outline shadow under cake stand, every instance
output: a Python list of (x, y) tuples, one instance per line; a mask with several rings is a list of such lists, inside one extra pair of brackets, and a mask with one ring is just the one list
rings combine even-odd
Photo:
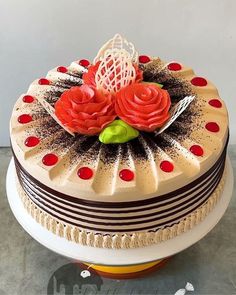
[(52, 233), (36, 222), (27, 212), (23, 205), (16, 188), (15, 173), (15, 168), (13, 158), (11, 161), (8, 168), (6, 184), (8, 200), (12, 211), (21, 226), (36, 240), (44, 246), (53, 251), (59, 254), (67, 257), (73, 260), (81, 262), (89, 266), (101, 275), (116, 278), (130, 278), (144, 275), (164, 265), (167, 259), (173, 255), (182, 251), (197, 242), (210, 232), (223, 216), (229, 204), (232, 195), (233, 187), (233, 170), (228, 156), (226, 162), (226, 179), (222, 195), (215, 207), (206, 218), (192, 229), (172, 239), (153, 245), (140, 248), (130, 249), (117, 249), (119, 250), (98, 248), (80, 245), (72, 241), (69, 241)]

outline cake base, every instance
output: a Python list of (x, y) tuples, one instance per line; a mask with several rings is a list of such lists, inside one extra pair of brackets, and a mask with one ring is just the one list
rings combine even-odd
[(149, 262), (147, 263), (134, 265), (126, 266), (115, 266), (99, 265), (83, 263), (82, 262), (83, 267), (84, 265), (95, 270), (100, 276), (113, 279), (129, 279), (141, 277), (145, 276), (154, 271), (163, 267), (167, 262), (170, 258), (165, 258), (163, 259), (157, 260), (153, 262)]
[(169, 257), (191, 246), (202, 238), (217, 224), (224, 214), (227, 208), (232, 195), (233, 187), (233, 174), (231, 164), (227, 156), (226, 167), (226, 171), (227, 175), (223, 192), (221, 197), (215, 207), (206, 218), (192, 229), (170, 240), (141, 248), (127, 249), (122, 249), (116, 250), (112, 249), (96, 248), (87, 246), (83, 246), (67, 240), (56, 235), (50, 232), (35, 221), (27, 212), (24, 208), (16, 188), (15, 171), (14, 163), (12, 160), (8, 169), (6, 185), (8, 200), (13, 213), (20, 224), (33, 238), (46, 247), (57, 253), (72, 259), (78, 261), (88, 264), (94, 264), (92, 267), (102, 275), (112, 277), (120, 278), (137, 277), (143, 272), (148, 272), (162, 266), (165, 262), (164, 258)]

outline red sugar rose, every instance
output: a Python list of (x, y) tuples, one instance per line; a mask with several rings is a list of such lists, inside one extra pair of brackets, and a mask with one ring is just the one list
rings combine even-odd
[(55, 105), (55, 113), (58, 118), (62, 123), (62, 124), (73, 132), (76, 132), (82, 134), (93, 135), (97, 134), (105, 127), (115, 119), (116, 115), (114, 109), (114, 102), (112, 96), (109, 94), (105, 94), (98, 90), (87, 85), (83, 85), (79, 87), (73, 87), (63, 93)]
[(167, 91), (160, 88), (154, 84), (142, 83), (134, 83), (122, 89), (116, 94), (115, 109), (118, 116), (124, 121), (135, 128), (144, 131), (151, 132), (160, 127), (168, 120), (169, 116), (169, 110), (171, 103), (170, 97)]
[[(101, 62), (99, 61), (94, 65), (89, 66), (88, 71), (87, 73), (84, 73), (82, 79), (83, 77), (84, 84), (87, 84), (96, 87), (95, 80), (95, 76), (99, 66)], [(136, 74), (135, 82), (139, 82), (143, 80), (143, 73), (136, 64), (133, 64), (134, 68), (135, 68)], [(112, 62), (108, 65), (111, 66), (112, 66), (113, 63)], [(117, 74), (119, 73), (119, 66), (117, 69), (118, 73)], [(119, 81), (116, 82), (119, 83)], [(105, 69), (104, 70), (105, 72)]]
[(95, 75), (97, 71), (100, 64), (100, 61), (98, 62), (94, 65), (89, 66), (88, 68), (88, 72), (83, 74), (82, 78), (85, 85), (86, 84), (96, 87), (94, 86), (96, 86), (95, 81)]

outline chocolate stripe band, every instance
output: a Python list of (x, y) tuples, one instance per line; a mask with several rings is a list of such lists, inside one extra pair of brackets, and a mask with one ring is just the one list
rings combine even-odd
[[(156, 211), (148, 214), (132, 216), (119, 216), (121, 217), (113, 216), (106, 216), (108, 215), (102, 216), (96, 215), (96, 219), (103, 219), (108, 220), (106, 219), (112, 218), (112, 220), (128, 220), (132, 219), (145, 218), (153, 216), (157, 214), (160, 215), (181, 207), (182, 205), (189, 206), (195, 203), (201, 199), (203, 195), (214, 185), (219, 176), (219, 170), (222, 165), (222, 161), (219, 166), (212, 174), (214, 175), (211, 180), (212, 181), (207, 183), (208, 190), (202, 185), (203, 188), (196, 194), (187, 200), (183, 199), (182, 197), (175, 199), (175, 202), (172, 202), (173, 206), (167, 209), (166, 208), (166, 203), (161, 205), (156, 206), (155, 209), (160, 209), (161, 207), (165, 207), (165, 210)], [(72, 209), (61, 205), (56, 203), (52, 200), (48, 199), (48, 198), (43, 196), (38, 190), (34, 188), (34, 186), (29, 187), (26, 180), (24, 180), (24, 175), (18, 174), (18, 175), (21, 180), (21, 184), (23, 188), (27, 193), (32, 200), (36, 199), (40, 203), (65, 215), (69, 217), (74, 218), (74, 217), (66, 214), (59, 210), (61, 209), (69, 213), (76, 214), (80, 216), (84, 216), (90, 218), (94, 218), (94, 214), (92, 215), (80, 211), (76, 211)], [(107, 214), (117, 214), (117, 212), (108, 211)], [(183, 201), (176, 205), (179, 199)], [(149, 211), (153, 209), (153, 207), (146, 209)], [(146, 211), (144, 208), (142, 211)], [(122, 213), (124, 212), (119, 212)]]
[(185, 193), (191, 189), (196, 190), (196, 186), (208, 177), (215, 169), (221, 160), (225, 158), (226, 152), (227, 142), (225, 148), (221, 155), (214, 165), (205, 173), (197, 179), (192, 182), (181, 188), (166, 194), (159, 196), (143, 200), (124, 202), (111, 202), (113, 203), (105, 202), (100, 202), (81, 199), (70, 196), (54, 190), (50, 188), (43, 184), (27, 173), (27, 171), (23, 168), (19, 162), (16, 157), (14, 157), (16, 166), (26, 175), (28, 179), (29, 179), (36, 185), (45, 191), (53, 195), (54, 195), (63, 200), (67, 200), (76, 204), (92, 207), (114, 208), (119, 209), (117, 208), (137, 207), (147, 205), (149, 205), (170, 199), (177, 196)]
[[(175, 219), (171, 219), (168, 223), (168, 224), (165, 222), (159, 224), (158, 227), (152, 226), (147, 226), (139, 228), (135, 228), (135, 230), (136, 231), (141, 231), (145, 230), (154, 231), (158, 230), (160, 227), (165, 226), (173, 225), (178, 222), (181, 218), (183, 218), (188, 215), (195, 210), (201, 206), (205, 201), (203, 203), (197, 206), (192, 210), (186, 213), (179, 216), (177, 220)], [(133, 232), (134, 230), (134, 229), (129, 228), (125, 229), (119, 229), (113, 230), (115, 229), (106, 228), (105, 230), (96, 228), (89, 226), (84, 227), (83, 225), (74, 222), (70, 222), (71, 225), (77, 226), (80, 228), (91, 230), (98, 232), (114, 232), (112, 233), (119, 232)], [(58, 216), (45, 209), (41, 209), (43, 210), (54, 217), (62, 221), (66, 223), (68, 223), (68, 220), (65, 219), (60, 217), (58, 218)], [(206, 197), (208, 198), (211, 194), (211, 193)]]
[[(110, 222), (108, 218), (104, 218), (107, 219), (107, 222), (102, 222), (92, 221), (84, 219), (82, 219), (78, 217), (74, 217), (66, 213), (64, 213), (64, 216), (72, 219), (74, 218), (76, 223), (76, 221), (78, 221), (90, 224), (98, 225), (111, 226), (116, 226), (118, 225), (124, 227), (122, 226), (129, 225), (127, 226), (142, 224), (146, 223), (155, 222), (161, 219), (167, 218), (176, 214), (180, 213), (186, 209), (187, 209), (192, 205), (200, 201), (201, 199), (200, 205), (199, 202), (197, 207), (204, 203), (209, 195), (211, 195), (214, 190), (218, 184), (220, 180), (222, 175), (219, 175), (216, 180), (207, 191), (205, 191), (203, 195), (204, 196), (203, 200), (201, 195), (195, 202), (192, 202), (192, 204), (189, 204), (184, 207), (177, 210), (173, 212), (171, 212), (165, 215), (159, 216), (160, 214), (159, 212), (154, 214), (154, 215), (158, 215), (158, 217), (152, 219), (144, 220), (142, 219), (148, 216), (141, 216), (139, 217), (143, 220), (139, 220), (134, 222), (127, 222), (117, 223), (119, 222), (114, 223)], [(56, 213), (63, 214), (63, 212), (52, 207), (48, 205), (47, 204), (46, 208), (48, 208), (56, 212)], [(45, 210), (45, 207), (40, 204), (41, 203), (36, 202), (36, 204), (44, 210)], [(110, 219), (111, 221), (115, 218), (111, 217)], [(32, 198), (30, 199), (34, 202)], [(62, 217), (58, 217), (59, 219)], [(191, 212), (193, 211), (188, 211)]]
[(33, 189), (38, 195), (53, 204), (55, 204), (53, 200), (62, 204), (66, 206), (71, 206), (75, 209), (84, 210), (89, 212), (104, 213), (128, 213), (141, 212), (145, 210), (157, 209), (163, 206), (166, 206), (173, 203), (183, 199), (187, 197), (194, 192), (198, 190), (206, 184), (215, 172), (217, 168), (221, 165), (221, 161), (216, 168), (204, 181), (200, 183), (193, 189), (180, 196), (176, 196), (170, 199), (163, 201), (157, 202), (156, 200), (156, 204), (152, 205), (148, 205), (148, 207), (137, 208), (133, 209), (132, 208), (127, 210), (123, 208), (119, 208), (119, 211), (115, 210), (103, 210), (92, 207), (93, 208), (87, 207), (82, 207), (74, 203), (71, 203), (51, 195), (46, 191), (36, 185), (25, 175), (23, 171), (21, 171), (21, 172), (23, 176), (19, 176), (26, 180), (27, 178), (27, 182), (33, 187), (31, 188), (37, 187), (37, 191)]
[[(212, 184), (211, 188), (209, 190), (208, 188), (208, 193), (206, 194), (204, 200), (190, 211), (187, 212), (182, 215), (168, 221), (168, 224), (171, 222), (176, 222), (181, 218), (187, 215), (203, 204), (206, 200), (212, 193), (220, 180), (223, 172), (224, 166), (224, 161), (222, 161), (220, 172), (220, 173), (217, 178), (216, 183)], [(89, 226), (84, 226), (75, 222), (69, 222), (70, 223), (80, 227), (94, 230), (99, 231), (104, 231), (104, 229), (100, 229)], [(121, 229), (115, 229), (114, 231), (114, 228), (108, 229), (106, 227), (105, 231), (115, 232), (132, 231), (134, 230), (133, 228)], [(68, 223), (68, 221), (68, 220), (58, 216), (58, 215), (51, 212), (45, 208), (41, 208), (43, 210), (55, 217), (63, 221)], [(167, 222), (165, 222), (157, 225), (151, 226), (151, 228), (155, 227), (159, 227), (167, 224)], [(150, 225), (145, 227), (137, 228), (134, 229), (139, 230), (150, 229)], [(163, 215), (162, 217), (158, 217), (154, 220), (149, 220), (145, 222), (148, 222), (155, 221), (158, 219), (164, 219)], [(128, 225), (140, 223), (138, 222), (132, 223), (124, 223), (121, 225)], [(109, 226), (112, 224), (108, 222), (103, 225)], [(169, 216), (173, 216), (173, 211), (170, 215)], [(95, 224), (103, 224), (98, 222)], [(169, 215), (165, 216), (165, 217), (169, 217), (167, 216)], [(144, 221), (142, 221), (143, 225)]]

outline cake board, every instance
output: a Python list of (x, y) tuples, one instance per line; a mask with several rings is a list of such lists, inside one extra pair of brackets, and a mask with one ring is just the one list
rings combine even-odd
[(168, 258), (176, 254), (189, 247), (197, 242), (210, 232), (223, 216), (229, 204), (233, 190), (233, 172), (229, 157), (227, 157), (226, 164), (226, 173), (227, 173), (225, 185), (220, 199), (213, 210), (209, 214), (206, 218), (192, 229), (172, 239), (153, 245), (140, 248), (128, 249), (107, 249), (84, 246), (78, 244), (60, 237), (50, 232), (35, 221), (24, 208), (16, 188), (15, 171), (14, 162), (12, 158), (8, 168), (6, 183), (6, 187), (8, 199), (11, 209), (17, 220), (24, 229), (28, 233), (41, 244), (51, 250), (59, 254), (67, 257), (73, 260), (81, 262), (94, 269), (102, 276), (116, 278), (131, 278), (146, 274), (164, 265)]

